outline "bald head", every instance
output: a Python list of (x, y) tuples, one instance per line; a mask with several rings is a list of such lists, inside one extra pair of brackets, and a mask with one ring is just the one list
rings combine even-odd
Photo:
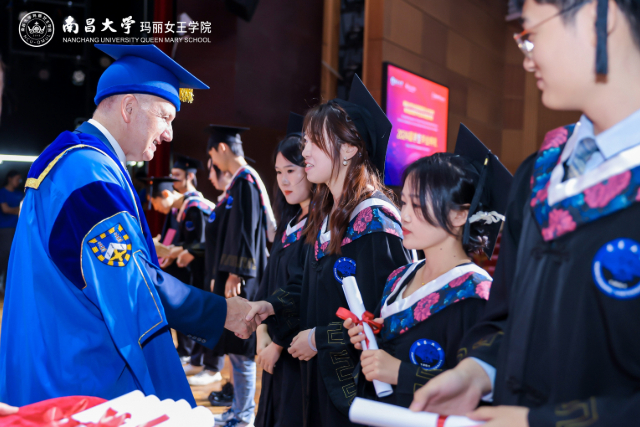
[(111, 96), (102, 100), (94, 113), (93, 118), (105, 126), (118, 142), (125, 154), (128, 161), (148, 161), (152, 159), (156, 150), (156, 146), (162, 143), (171, 141), (173, 137), (172, 124), (176, 114), (176, 107), (170, 102), (156, 96), (145, 94), (120, 94)]

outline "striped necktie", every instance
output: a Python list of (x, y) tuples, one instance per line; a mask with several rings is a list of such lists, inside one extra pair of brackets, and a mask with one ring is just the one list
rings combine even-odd
[(564, 180), (572, 179), (583, 174), (587, 164), (593, 155), (595, 153), (599, 151), (595, 139), (588, 137), (578, 142), (575, 149), (574, 155), (569, 158), (565, 165), (565, 171)]

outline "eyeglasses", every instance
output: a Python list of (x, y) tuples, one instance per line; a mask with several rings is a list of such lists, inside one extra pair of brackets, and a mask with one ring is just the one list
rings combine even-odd
[(574, 4), (552, 16), (540, 22), (527, 30), (520, 33), (515, 33), (513, 37), (517, 44), (519, 48), (528, 59), (532, 59), (532, 55), (534, 44), (529, 38), (532, 30), (539, 27), (543, 24), (559, 16), (561, 16), (589, 2), (591, 0), (583, 2), (579, 2)]

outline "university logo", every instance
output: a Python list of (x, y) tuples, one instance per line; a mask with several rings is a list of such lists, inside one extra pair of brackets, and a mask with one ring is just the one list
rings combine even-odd
[(19, 27), (19, 33), (22, 40), (28, 45), (34, 47), (42, 47), (50, 42), (54, 34), (54, 26), (53, 22), (49, 16), (42, 12), (37, 11), (28, 13), (21, 19)]
[(118, 225), (99, 235), (88, 241), (90, 248), (99, 261), (109, 266), (124, 267), (129, 261), (131, 257), (131, 245), (129, 236), (124, 231), (122, 226), (119, 223)]
[(410, 349), (410, 358), (412, 363), (421, 367), (426, 370), (431, 370), (440, 369), (444, 363), (445, 357), (445, 353), (441, 346), (435, 341), (427, 339), (419, 339), (413, 343)]
[(640, 243), (634, 240), (626, 238), (620, 238), (611, 241), (602, 246), (598, 251), (595, 256), (592, 263), (592, 273), (595, 284), (602, 292), (611, 297), (618, 299), (630, 299), (640, 297)]

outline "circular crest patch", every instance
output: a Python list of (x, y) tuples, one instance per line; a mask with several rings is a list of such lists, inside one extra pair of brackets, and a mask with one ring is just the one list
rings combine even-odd
[(620, 238), (611, 241), (602, 246), (595, 255), (592, 265), (592, 272), (594, 281), (599, 289), (608, 296), (618, 299), (631, 299), (640, 296), (640, 243), (634, 240), (626, 238)]
[(26, 14), (21, 20), (19, 26), (19, 34), (24, 43), (33, 47), (42, 47), (50, 42), (54, 34), (54, 25), (52, 20), (46, 13), (35, 11)]
[(339, 283), (342, 283), (342, 278), (350, 276), (355, 276), (356, 270), (356, 265), (355, 261), (349, 258), (343, 257), (337, 260), (334, 265), (334, 275), (336, 279)]
[(438, 343), (432, 340), (424, 339), (419, 339), (413, 343), (410, 349), (410, 358), (413, 364), (421, 366), (424, 370), (433, 370), (441, 368), (444, 363), (445, 355), (444, 351)]

